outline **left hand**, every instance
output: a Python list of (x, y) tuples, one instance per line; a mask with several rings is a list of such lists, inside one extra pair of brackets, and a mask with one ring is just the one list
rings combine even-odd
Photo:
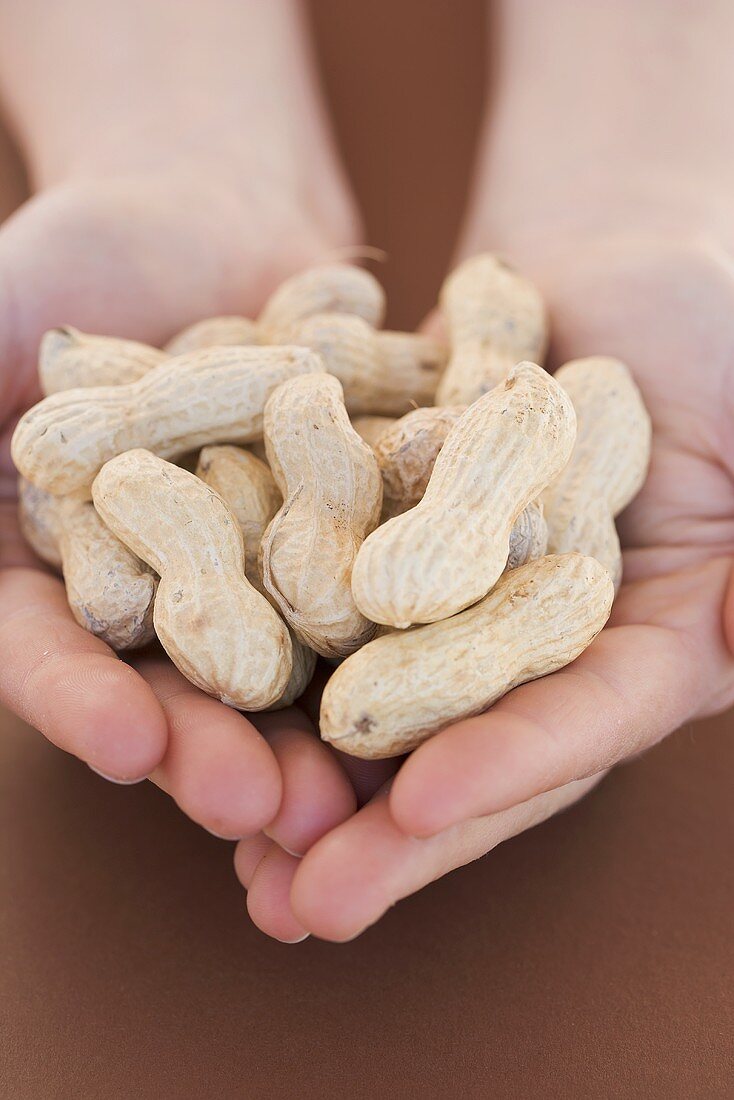
[[(571, 358), (597, 353), (619, 356), (630, 365), (654, 420), (653, 458), (647, 484), (621, 521), (625, 577), (609, 626), (571, 667), (511, 692), (487, 713), (451, 726), (421, 746), (358, 813), (321, 838), (301, 860), (265, 837), (241, 841), (236, 856), (237, 873), (249, 891), (248, 906), (259, 927), (278, 938), (294, 940), (308, 933), (336, 941), (352, 938), (380, 917), (391, 904), (570, 804), (588, 790), (605, 769), (646, 749), (682, 723), (722, 709), (734, 702), (734, 588), (731, 578), (734, 549), (734, 452), (731, 428), (734, 399), (734, 268), (724, 249), (669, 239), (646, 242), (639, 239), (586, 242), (549, 260), (525, 262), (522, 268), (538, 282), (550, 301), (554, 340), (552, 368)], [(310, 799), (319, 804), (321, 791), (314, 785)]]

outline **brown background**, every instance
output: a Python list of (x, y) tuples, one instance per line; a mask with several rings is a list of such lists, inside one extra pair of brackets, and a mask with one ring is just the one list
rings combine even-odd
[[(646, 757), (617, 771), (581, 805), (406, 901), (357, 942), (342, 947), (311, 941), (291, 948), (269, 941), (250, 926), (231, 868), (231, 848), (189, 823), (161, 793), (149, 786), (113, 788), (12, 719), (0, 720), (0, 1095), (11, 1098), (244, 1097), (734, 1097), (732, 915), (734, 903), (731, 716), (681, 731)], [(431, 303), (450, 252), (465, 188), (482, 88), (481, 5), (470, 0), (319, 1), (314, 5), (321, 57), (341, 141), (367, 216), (370, 240), (391, 253), (382, 275), (394, 303), (393, 322), (412, 324)]]

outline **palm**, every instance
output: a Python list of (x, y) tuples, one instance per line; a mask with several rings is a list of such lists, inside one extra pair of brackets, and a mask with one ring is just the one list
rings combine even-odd
[[(734, 601), (727, 597), (734, 543), (734, 454), (728, 429), (734, 385), (734, 275), (727, 257), (706, 249), (630, 242), (577, 251), (569, 263), (527, 265), (549, 295), (554, 331), (553, 364), (595, 353), (617, 355), (631, 365), (653, 417), (655, 435), (650, 475), (642, 493), (621, 519), (626, 574), (610, 625), (572, 668), (514, 691), (485, 715), (456, 724), (427, 742), (403, 764), (388, 795), (384, 792), (349, 821), (318, 842), (298, 867), (280, 855), (278, 874), (254, 878), (253, 888), (278, 893), (299, 925), (329, 938), (346, 939), (379, 917), (391, 903), (582, 796), (607, 767), (654, 742), (687, 719), (727, 705), (734, 701), (734, 662), (727, 640), (734, 641)], [(249, 844), (242, 842), (239, 859), (246, 883), (252, 882)]]
[(693, 714), (728, 705), (734, 698), (729, 652), (719, 635), (734, 544), (734, 454), (729, 427), (734, 380), (734, 313), (734, 272), (726, 255), (713, 250), (668, 246), (650, 251), (646, 247), (629, 245), (598, 250), (585, 265), (575, 265), (567, 284), (560, 278), (558, 361), (598, 349), (609, 350), (631, 364), (654, 421), (653, 453), (647, 484), (619, 522), (625, 561), (624, 579), (612, 620), (614, 626), (645, 624), (670, 630), (700, 658), (705, 654), (709, 667), (700, 670), (700, 698), (690, 695)]

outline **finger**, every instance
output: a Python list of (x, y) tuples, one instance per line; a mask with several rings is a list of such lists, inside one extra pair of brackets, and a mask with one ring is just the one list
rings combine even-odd
[(234, 855), (234, 867), (237, 878), (245, 890), (249, 889), (257, 867), (267, 852), (277, 845), (262, 832), (254, 836), (241, 839), (236, 845)]
[(284, 711), (253, 716), (253, 721), (266, 739), (280, 769), (283, 792), (278, 812), (265, 829), (266, 833), (289, 853), (297, 856), (306, 852), (319, 838), (353, 814), (356, 809), (355, 794), (347, 776), (327, 746), (319, 740), (308, 717), (295, 707)]
[(277, 813), (281, 796), (281, 780), (277, 762), (263, 737), (244, 716), (196, 688), (164, 656), (136, 657), (135, 666), (152, 689), (162, 708), (168, 725), (168, 746), (165, 755), (151, 775), (151, 779), (169, 794), (190, 818), (221, 838), (234, 839), (258, 833)]
[(162, 759), (167, 745), (167, 728), (164, 714), (149, 686), (103, 642), (80, 627), (72, 617), (61, 581), (35, 570), (18, 568), (0, 572), (0, 700), (57, 746), (79, 757), (106, 777), (129, 783), (145, 777)]
[[(351, 782), (359, 806), (364, 805), (397, 769), (399, 760), (366, 761), (350, 756), (329, 746), (329, 750), (339, 763)], [(306, 691), (297, 704), (301, 710), (306, 712), (314, 728), (318, 729), (321, 697), (324, 687), (333, 671), (332, 667), (325, 662), (320, 660), (317, 665), (315, 673)]]
[(423, 839), (406, 836), (392, 820), (387, 797), (382, 793), (347, 822), (318, 842), (304, 858), (295, 872), (290, 894), (293, 917), (305, 930), (323, 939), (342, 942), (353, 938), (381, 917), (390, 906), (444, 874), (483, 855), (503, 841), (539, 823), (578, 799), (599, 781), (594, 777), (537, 797), (531, 801), (489, 817), (464, 823), (434, 837)]
[(652, 744), (689, 717), (699, 693), (698, 673), (690, 646), (677, 631), (651, 626), (627, 626), (605, 630), (590, 649), (568, 668), (511, 692), (487, 713), (450, 726), (420, 747), (407, 761), (395, 781), (390, 797), (393, 816), (402, 829), (415, 836), (430, 836), (458, 822), (497, 811), (610, 766)]
[(292, 882), (299, 865), (298, 859), (274, 845), (261, 860), (256, 869), (247, 894), (248, 912), (255, 925), (268, 935), (284, 943), (296, 943), (306, 939), (309, 933), (294, 916), (290, 902), (290, 894)]
[(397, 772), (402, 758), (396, 758), (376, 760), (365, 760), (351, 756), (332, 747), (333, 753), (350, 779), (356, 798), (358, 807), (365, 805), (386, 782)]
[(637, 753), (699, 713), (704, 700), (716, 700), (722, 707), (731, 701), (734, 665), (721, 628), (721, 613), (731, 569), (729, 560), (716, 560), (676, 575), (629, 586), (621, 592), (611, 621), (623, 624), (605, 629), (592, 646), (567, 669), (511, 692), (487, 713), (449, 727), (419, 748), (406, 762), (391, 791), (391, 812), (401, 828), (417, 837), (431, 835), (459, 821), (497, 811), (538, 794), (599, 771)]

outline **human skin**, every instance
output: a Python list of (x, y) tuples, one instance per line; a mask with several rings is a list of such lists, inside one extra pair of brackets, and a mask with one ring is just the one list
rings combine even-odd
[[(734, 619), (727, 590), (732, 543), (730, 407), (732, 280), (729, 256), (729, 166), (712, 155), (731, 146), (726, 114), (731, 79), (718, 59), (732, 28), (724, 5), (644, 4), (555, 4), (552, 11), (518, 0), (500, 9), (500, 91), (480, 155), (473, 204), (458, 254), (498, 247), (539, 283), (552, 304), (556, 362), (599, 351), (628, 359), (654, 413), (656, 448), (650, 483), (624, 522), (627, 577), (613, 626), (569, 672), (516, 691), (489, 714), (435, 737), (369, 802), (396, 764), (340, 761), (320, 745), (303, 710), (247, 720), (199, 693), (158, 654), (135, 658), (135, 672), (72, 623), (60, 583), (38, 567), (12, 533), (14, 477), (4, 465), (3, 563), (0, 585), (0, 696), (54, 741), (120, 780), (150, 774), (193, 818), (221, 836), (244, 836), (235, 859), (254, 921), (268, 934), (290, 941), (311, 933), (336, 941), (354, 936), (396, 900), (570, 803), (594, 783), (594, 773), (642, 748), (688, 717), (726, 706), (734, 692), (730, 648)], [(84, 4), (0, 5), (0, 65), (4, 97), (40, 194), (0, 230), (0, 350), (3, 409), (16, 413), (36, 398), (34, 357), (38, 336), (48, 326), (62, 322), (157, 342), (200, 315), (255, 311), (280, 277), (355, 237), (354, 220), (308, 82), (298, 46), (301, 34), (289, 5), (238, 3), (121, 5), (111, 22)], [(259, 58), (268, 56), (268, 93), (250, 127), (246, 110), (259, 88)], [(249, 56), (239, 20), (258, 18), (259, 56)], [(189, 73), (195, 65), (210, 98), (200, 114)], [(123, 41), (147, 44), (142, 53), (116, 49)], [(199, 67), (208, 52), (217, 57), (208, 74)], [(158, 66), (159, 56), (181, 58), (178, 66)], [(657, 59), (652, 97), (650, 58)]]
[[(121, 661), (99, 640), (78, 627), (68, 610), (62, 583), (38, 562), (21, 540), (16, 523), (16, 479), (7, 447), (16, 417), (39, 396), (35, 360), (39, 338), (48, 327), (69, 322), (89, 332), (115, 333), (158, 344), (201, 316), (228, 313), (255, 314), (280, 279), (358, 239), (358, 223), (331, 141), (314, 80), (298, 3), (287, 0), (154, 0), (97, 5), (90, 0), (35, 0), (21, 5), (0, 1), (0, 96), (25, 159), (34, 196), (0, 227), (0, 407), (2, 411), (0, 483), (0, 699), (46, 736), (106, 776), (125, 783), (150, 775), (192, 818), (219, 835), (234, 838), (259, 832), (280, 812), (284, 786), (294, 793), (286, 807), (297, 827), (282, 834), (286, 842), (304, 846), (355, 809), (353, 788), (333, 755), (310, 734), (305, 718), (293, 709), (261, 719), (263, 729), (279, 729), (270, 745), (254, 723), (189, 685), (164, 657), (152, 652)], [(290, 777), (294, 767), (317, 772), (325, 804), (300, 806), (302, 788)]]
[(723, 709), (734, 703), (734, 435), (734, 266), (731, 259), (734, 128), (729, 110), (734, 80), (726, 55), (734, 26), (734, 11), (726, 3), (612, 2), (588, 5), (572, 0), (542, 6), (530, 0), (511, 0), (497, 6), (493, 47), (500, 77), (479, 153), (473, 196), (458, 256), (489, 248), (503, 252), (540, 286), (550, 305), (553, 335), (550, 367), (594, 352), (618, 356), (631, 366), (653, 418), (655, 435), (650, 475), (642, 493), (621, 518), (625, 576), (610, 625), (573, 667), (514, 691), (484, 715), (458, 723), (421, 746), (366, 806), (319, 841), (299, 861), (262, 837), (240, 842), (235, 861), (255, 921), (270, 934), (293, 940), (308, 933), (332, 940), (347, 940), (378, 919), (391, 904), (576, 800), (611, 766), (648, 748), (682, 723)]

